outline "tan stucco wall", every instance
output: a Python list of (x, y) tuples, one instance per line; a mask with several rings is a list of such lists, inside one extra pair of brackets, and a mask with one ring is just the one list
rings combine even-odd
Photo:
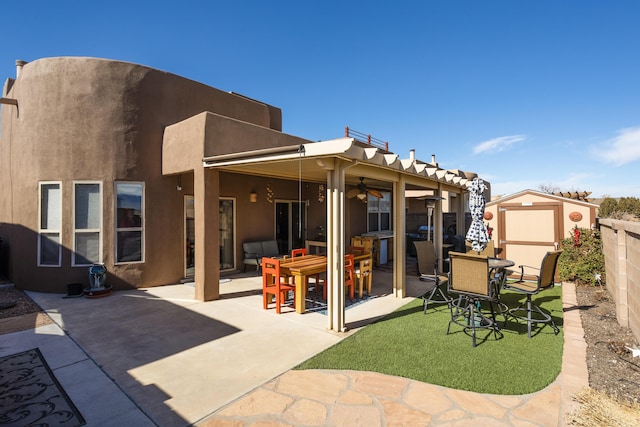
[(601, 219), (600, 224), (605, 262), (606, 278), (606, 285), (616, 303), (616, 313), (618, 322), (623, 326), (630, 328), (636, 339), (640, 341), (640, 223), (607, 219)]
[[(277, 135), (281, 129), (281, 114), (279, 109), (239, 96), (227, 93), (169, 73), (130, 63), (91, 58), (64, 57), (42, 59), (26, 64), (7, 95), (18, 100), (19, 108), (2, 106), (2, 134), (0, 144), (0, 186), (3, 190), (3, 202), (0, 208), (0, 235), (4, 240), (5, 255), (10, 252), (11, 261), (6, 269), (17, 286), (40, 291), (64, 292), (70, 281), (87, 282), (87, 267), (71, 267), (72, 231), (72, 189), (74, 180), (100, 181), (103, 185), (103, 221), (102, 240), (103, 260), (108, 267), (110, 284), (118, 288), (176, 283), (183, 275), (182, 221), (184, 191), (176, 191), (176, 177), (162, 175), (162, 140), (165, 127), (207, 111), (272, 130)], [(141, 181), (145, 183), (146, 208), (145, 223), (145, 263), (113, 266), (114, 212), (114, 182), (118, 180)], [(62, 267), (36, 267), (38, 218), (38, 182), (45, 180), (61, 181), (63, 194)], [(230, 150), (215, 146), (212, 151)]]

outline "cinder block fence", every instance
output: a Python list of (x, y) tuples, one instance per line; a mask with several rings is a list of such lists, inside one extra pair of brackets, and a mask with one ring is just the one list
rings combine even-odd
[(636, 339), (640, 341), (640, 222), (635, 222), (607, 219), (600, 219), (600, 226), (605, 260), (606, 280), (606, 285), (616, 303), (616, 309), (617, 319), (620, 325), (630, 328)]

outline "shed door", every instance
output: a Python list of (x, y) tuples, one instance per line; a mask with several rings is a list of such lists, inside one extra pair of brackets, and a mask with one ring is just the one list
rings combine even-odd
[(499, 256), (514, 261), (517, 265), (525, 265), (539, 267), (545, 252), (555, 250), (556, 244), (561, 244), (561, 204), (551, 203), (534, 203), (530, 205), (514, 204), (498, 205), (500, 233), (499, 247), (501, 251)]

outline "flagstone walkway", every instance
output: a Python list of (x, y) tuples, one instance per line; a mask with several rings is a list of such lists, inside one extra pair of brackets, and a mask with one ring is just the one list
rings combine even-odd
[(220, 426), (450, 426), (465, 426), (471, 423), (475, 426), (533, 426), (556, 427), (566, 425), (567, 415), (576, 410), (578, 405), (571, 398), (589, 384), (586, 363), (586, 350), (579, 312), (576, 308), (575, 287), (569, 283), (563, 283), (564, 333), (563, 371), (552, 384), (539, 392), (518, 396), (507, 396), (483, 394), (451, 389), (402, 378), (370, 372), (313, 370), (288, 371), (221, 409), (198, 425), (207, 427)]

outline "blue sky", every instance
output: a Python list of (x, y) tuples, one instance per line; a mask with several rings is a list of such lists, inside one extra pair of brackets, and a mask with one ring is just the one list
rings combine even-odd
[(474, 171), (492, 183), (492, 194), (508, 194), (549, 184), (565, 191), (591, 191), (593, 196), (640, 196), (640, 1), (455, 0), (441, 1), (274, 1), (72, 1), (9, 2), (2, 5), (4, 43), (0, 52), (0, 78), (15, 77), (15, 59), (30, 61), (50, 56), (91, 56), (128, 61), (171, 72), (226, 91), (234, 91), (282, 108), (284, 132), (312, 140), (324, 140), (343, 136), (345, 126), (389, 142), (390, 150), (405, 158), (413, 147), (418, 158), (429, 162), (433, 153), (441, 167)]

